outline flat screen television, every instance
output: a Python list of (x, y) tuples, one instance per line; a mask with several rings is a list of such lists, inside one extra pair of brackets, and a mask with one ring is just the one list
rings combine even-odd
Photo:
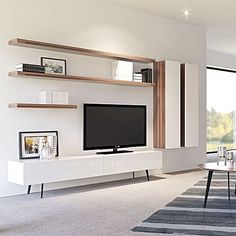
[(114, 149), (110, 152), (100, 152), (101, 154), (105, 154), (117, 152), (129, 152), (124, 150), (116, 150), (120, 148), (142, 146), (146, 146), (146, 106), (142, 105), (126, 105), (104, 104), (84, 104), (84, 150), (109, 149)]

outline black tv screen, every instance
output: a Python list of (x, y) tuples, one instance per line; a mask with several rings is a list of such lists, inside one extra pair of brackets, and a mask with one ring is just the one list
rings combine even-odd
[(99, 104), (84, 104), (84, 150), (105, 149), (112, 148), (142, 146), (146, 146), (146, 106), (140, 105), (121, 105)]

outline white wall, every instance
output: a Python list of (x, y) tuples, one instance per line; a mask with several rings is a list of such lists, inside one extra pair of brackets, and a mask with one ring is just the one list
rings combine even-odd
[[(199, 64), (200, 68), (200, 127), (205, 127), (205, 60), (206, 37), (205, 31), (198, 27), (180, 23), (151, 15), (93, 0), (61, 0), (55, 1), (39, 0), (0, 0), (0, 62), (1, 66), (0, 75), (0, 189), (0, 196), (16, 194), (25, 192), (25, 188), (7, 182), (7, 161), (18, 159), (18, 132), (30, 130), (59, 130), (60, 155), (75, 155), (83, 153), (82, 148), (82, 106), (83, 102), (112, 103), (143, 104), (148, 105), (148, 148), (152, 148), (152, 89), (110, 85), (93, 84), (78, 82), (46, 81), (42, 80), (7, 77), (8, 71), (14, 70), (16, 64), (22, 62), (39, 63), (41, 56), (46, 56), (67, 59), (68, 74), (76, 74), (102, 76), (110, 76), (110, 60), (90, 58), (81, 56), (9, 46), (7, 44), (8, 40), (17, 37), (102, 50), (134, 55), (151, 57), (160, 60), (166, 59)], [(71, 103), (78, 103), (81, 107), (77, 110), (21, 110), (7, 108), (9, 102), (36, 102), (39, 91), (44, 89), (63, 90), (69, 91)], [(205, 128), (200, 130), (200, 146), (196, 148), (182, 149), (165, 151), (164, 160), (164, 171), (174, 171), (191, 168), (204, 161), (205, 153)], [(98, 178), (67, 183), (58, 183), (54, 185), (47, 185), (47, 187), (58, 187), (95, 182), (111, 179), (128, 177), (128, 175), (124, 175), (107, 178)]]
[(236, 62), (235, 64), (236, 59), (236, 55), (227, 54), (215, 51), (209, 50), (207, 50), (207, 65), (210, 66), (222, 68), (231, 69), (236, 69)]

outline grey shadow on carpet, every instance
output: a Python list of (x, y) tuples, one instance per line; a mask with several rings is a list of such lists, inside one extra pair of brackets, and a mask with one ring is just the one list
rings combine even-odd
[[(100, 183), (93, 184), (87, 185), (79, 186), (50, 190), (46, 190), (45, 189), (43, 198), (49, 198), (58, 196), (62, 196), (70, 194), (76, 194), (85, 192), (89, 192), (99, 190), (111, 188), (121, 187), (123, 186), (136, 184), (148, 182), (146, 177), (136, 177), (134, 178), (126, 179)], [(36, 198), (40, 198), (40, 185), (31, 187), (35, 188), (39, 190), (37, 192), (33, 192), (28, 195), (26, 194), (22, 194), (20, 195), (7, 197), (7, 199), (14, 198), (18, 197), (18, 201), (19, 199), (27, 197), (28, 199), (32, 198), (32, 199)], [(162, 179), (166, 179), (166, 178), (154, 176), (150, 176), (150, 182), (164, 180)], [(0, 198), (2, 200), (5, 198), (3, 197), (4, 198)]]

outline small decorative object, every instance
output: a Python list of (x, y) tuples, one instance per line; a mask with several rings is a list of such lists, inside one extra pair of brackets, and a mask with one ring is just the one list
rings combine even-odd
[(45, 144), (48, 143), (48, 145), (52, 148), (54, 153), (57, 158), (58, 154), (58, 132), (56, 131), (31, 131), (29, 132), (19, 132), (19, 154), (20, 154), (19, 158), (22, 159), (26, 159), (39, 158), (40, 156), (40, 152)]
[(54, 91), (52, 93), (52, 103), (55, 104), (68, 104), (68, 92), (64, 92)]
[(132, 81), (133, 79), (133, 62), (132, 62), (117, 60), (112, 62), (112, 79), (119, 80), (123, 80)]
[(56, 91), (40, 91), (39, 94), (39, 103), (42, 104), (68, 104), (68, 92)]
[(66, 75), (66, 60), (62, 59), (50, 58), (45, 57), (41, 57), (41, 65), (44, 66), (45, 66), (45, 73), (58, 74), (62, 75)]
[(234, 155), (233, 151), (227, 151), (227, 156), (226, 154), (227, 160), (227, 165), (231, 167), (234, 165)]
[(39, 94), (39, 103), (42, 104), (52, 104), (52, 96), (51, 91), (40, 91)]
[(225, 165), (226, 165), (226, 147), (224, 146), (218, 146), (217, 149), (217, 155), (219, 159), (218, 164)]
[(46, 143), (42, 148), (40, 152), (40, 159), (43, 160), (50, 160), (55, 159), (55, 155), (54, 151), (52, 147), (50, 147), (48, 140)]

